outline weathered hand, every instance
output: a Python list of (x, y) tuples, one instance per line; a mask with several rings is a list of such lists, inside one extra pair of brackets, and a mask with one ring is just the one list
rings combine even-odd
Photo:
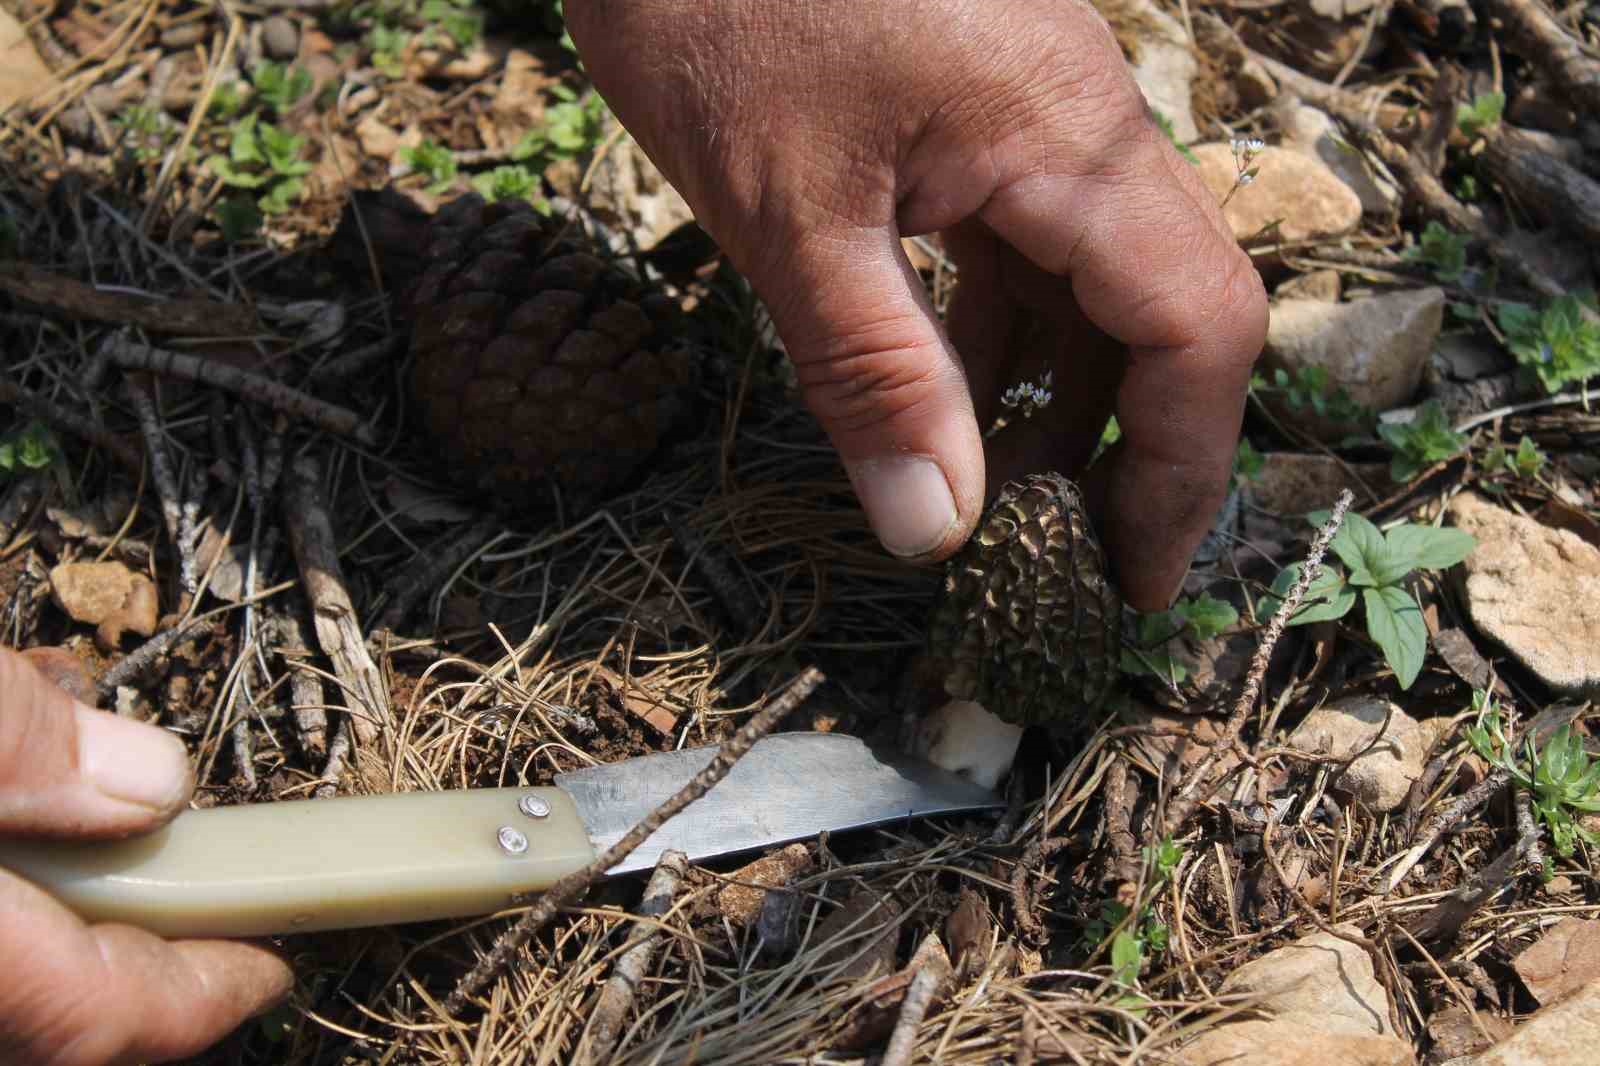
[[(106, 1063), (163, 1061), (196, 1053), (286, 994), (293, 980), (287, 966), (272, 953), (250, 944), (209, 941), (165, 941), (129, 926), (85, 924), (40, 890), (0, 870), (0, 1026), (0, 1065), (95, 1066)], [(18, 653), (0, 648), (0, 835), (119, 836), (155, 829), (185, 806), (193, 782), (187, 756), (178, 740), (154, 728), (82, 706), (46, 680)]]
[[(1082, 0), (860, 0), (851, 4), (757, 0), (568, 0), (568, 23), (596, 85), (767, 303), (799, 374), (806, 400), (838, 448), (867, 514), (887, 550), (908, 557), (943, 558), (958, 548), (976, 524), (988, 486), (1024, 472), (1081, 469), (1113, 409), (1124, 438), (1087, 484), (1127, 600), (1142, 609), (1166, 605), (1223, 496), (1252, 363), (1265, 335), (1266, 301), (1259, 280), (1202, 185), (1153, 122), (1106, 25)], [(945, 336), (898, 238), (942, 230), (961, 273)], [(1004, 388), (1052, 368), (1056, 402), (1040, 416), (995, 438), (986, 464), (979, 426), (991, 423)]]

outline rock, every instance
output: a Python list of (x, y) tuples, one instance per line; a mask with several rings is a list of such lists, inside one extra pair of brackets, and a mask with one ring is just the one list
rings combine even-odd
[(284, 61), (294, 59), (298, 54), (300, 43), (300, 32), (298, 24), (289, 17), (280, 14), (270, 16), (262, 22), (262, 47), (268, 57), (275, 60)]
[(1472, 493), (1460, 493), (1452, 500), (1447, 513), (1454, 524), (1475, 536), (1479, 544), (1461, 565), (1466, 606), (1474, 624), (1548, 685), (1561, 692), (1591, 698), (1600, 693), (1600, 550), (1570, 531), (1554, 529), (1501, 508)]
[(1480, 1051), (1493, 1042), (1503, 1039), (1511, 1034), (1512, 1026), (1508, 1021), (1489, 1011), (1470, 1012), (1457, 1003), (1451, 1002), (1440, 1009), (1427, 1021), (1427, 1032), (1433, 1043), (1431, 1060), (1437, 1062), (1448, 1061)]
[(1188, 144), (1201, 136), (1192, 114), (1191, 92), (1198, 65), (1182, 25), (1172, 16), (1148, 0), (1134, 0), (1128, 13), (1139, 20), (1138, 54), (1132, 66), (1133, 75), (1150, 107), (1167, 119), (1177, 142)]
[[(1356, 696), (1334, 700), (1311, 712), (1290, 735), (1287, 743), (1293, 748), (1345, 758), (1366, 749), (1334, 783), (1376, 812), (1396, 810), (1404, 801), (1411, 784), (1421, 775), (1430, 737), (1423, 732), (1418, 723), (1395, 704), (1374, 697)], [(1374, 745), (1386, 718), (1389, 724), (1382, 738)]]
[(1399, 192), (1393, 184), (1377, 176), (1359, 151), (1345, 141), (1332, 119), (1319, 109), (1301, 104), (1284, 107), (1278, 116), (1282, 145), (1318, 159), (1358, 196), (1364, 212), (1382, 215), (1392, 213), (1399, 203)]
[[(1363, 210), (1359, 197), (1319, 160), (1290, 149), (1268, 146), (1256, 156), (1257, 177), (1248, 185), (1237, 190), (1223, 211), (1233, 233), (1242, 242), (1270, 243), (1319, 239), (1351, 233), (1359, 224)], [(1201, 178), (1221, 203), (1235, 184), (1239, 173), (1230, 144), (1211, 143), (1192, 146)], [(1273, 221), (1279, 224), (1267, 234), (1262, 231)]]
[(1541, 938), (1514, 958), (1513, 966), (1524, 985), (1540, 1004), (1549, 1004), (1582, 987), (1600, 980), (1600, 920), (1567, 917), (1546, 931)]
[(1591, 1066), (1595, 1061), (1596, 1049), (1600, 1044), (1600, 980), (1588, 984), (1567, 999), (1543, 1008), (1519, 1025), (1512, 1036), (1486, 1051), (1465, 1061), (1464, 1066)]
[(22, 25), (6, 10), (0, 8), (0, 114), (8, 111), (15, 105), (25, 102), (37, 92), (54, 83), (54, 76), (38, 54)]
[[(1317, 1030), (1364, 1036), (1392, 1036), (1387, 997), (1374, 973), (1370, 957), (1362, 947), (1326, 932), (1317, 932), (1274, 950), (1241, 966), (1222, 981), (1218, 994), (1250, 993), (1252, 1004), (1270, 1014), (1291, 1019), (1314, 1019)], [(1337, 928), (1360, 936), (1359, 929), (1349, 925)]]
[(1455, 381), (1466, 382), (1504, 371), (1511, 362), (1502, 347), (1475, 331), (1442, 333), (1439, 338), (1432, 356), (1432, 366), (1442, 377)]
[(1325, 1031), (1296, 1020), (1282, 1018), (1266, 1020), (1248, 1020), (1220, 1025), (1206, 1032), (1179, 1051), (1179, 1061), (1187, 1066), (1392, 1066), (1414, 1066), (1415, 1059), (1409, 1044), (1394, 1037)]
[(1297, 275), (1278, 285), (1274, 292), (1275, 299), (1303, 299), (1334, 303), (1339, 301), (1341, 293), (1340, 275), (1335, 269), (1325, 269)]
[(83, 659), (66, 648), (58, 646), (41, 646), (24, 650), (20, 654), (49, 680), (78, 701), (92, 707), (96, 705), (99, 699), (94, 681)]
[(1247, 483), (1248, 501), (1252, 506), (1276, 515), (1299, 516), (1331, 507), (1342, 490), (1350, 488), (1359, 500), (1365, 497), (1368, 488), (1383, 497), (1393, 485), (1386, 463), (1342, 463), (1329, 455), (1286, 452), (1264, 453), (1261, 470)]
[[(1285, 370), (1293, 379), (1303, 368), (1320, 367), (1327, 371), (1330, 389), (1343, 388), (1353, 402), (1376, 412), (1406, 404), (1416, 391), (1443, 321), (1445, 295), (1440, 288), (1426, 288), (1388, 293), (1346, 303), (1333, 304), (1310, 300), (1280, 300), (1273, 304), (1263, 359), (1268, 368)], [(1272, 397), (1275, 413), (1293, 420), (1297, 426), (1321, 440), (1337, 441), (1360, 428), (1352, 423), (1318, 416), (1306, 410), (1291, 413), (1278, 397)]]
[(747, 925), (759, 916), (768, 890), (787, 885), (813, 865), (806, 845), (796, 843), (762, 857), (729, 875), (730, 882), (717, 893), (716, 901), (719, 912), (736, 928)]
[(97, 626), (96, 641), (104, 650), (113, 650), (119, 645), (124, 631), (129, 630), (146, 637), (153, 635), (157, 623), (158, 599), (154, 584), (146, 577), (117, 562), (76, 562), (57, 565), (50, 573), (52, 599), (75, 621)]

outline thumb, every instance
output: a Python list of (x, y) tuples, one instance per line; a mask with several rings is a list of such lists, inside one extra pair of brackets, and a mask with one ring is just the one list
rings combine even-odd
[(181, 741), (158, 728), (93, 709), (77, 701), (47, 680), (20, 654), (0, 648), (0, 834), (117, 836), (148, 830), (173, 816), (187, 802), (192, 786), (192, 771)]
[(901, 558), (941, 559), (953, 553), (973, 530), (983, 503), (984, 467), (982, 444), (967, 383), (957, 356), (939, 326), (921, 282), (906, 259), (892, 226), (807, 235), (775, 263), (761, 267), (751, 278), (763, 295), (795, 367), (805, 402), (836, 446), (867, 517), (885, 550)]

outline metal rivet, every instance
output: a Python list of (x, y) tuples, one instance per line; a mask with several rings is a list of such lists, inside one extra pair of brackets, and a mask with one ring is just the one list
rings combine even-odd
[(529, 843), (527, 838), (521, 831), (509, 826), (503, 826), (498, 830), (497, 840), (501, 848), (509, 854), (521, 854), (527, 850)]
[(518, 807), (521, 812), (529, 817), (541, 819), (546, 817), (550, 814), (551, 808), (547, 802), (535, 795), (525, 795), (518, 802)]

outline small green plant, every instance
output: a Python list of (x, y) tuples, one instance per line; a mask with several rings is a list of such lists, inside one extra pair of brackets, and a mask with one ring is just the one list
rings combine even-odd
[(1467, 237), (1456, 233), (1436, 221), (1430, 221), (1426, 226), (1417, 244), (1406, 251), (1405, 258), (1422, 263), (1429, 267), (1438, 280), (1448, 282), (1459, 281), (1466, 267), (1466, 250), (1469, 242)]
[(1139, 974), (1150, 957), (1165, 953), (1169, 947), (1170, 931), (1155, 913), (1153, 902), (1174, 875), (1183, 857), (1183, 849), (1169, 836), (1156, 846), (1142, 849), (1147, 873), (1143, 893), (1132, 921), (1128, 920), (1132, 909), (1116, 900), (1103, 900), (1096, 917), (1086, 922), (1080, 944), (1086, 950), (1094, 950), (1111, 937), (1110, 954), (1113, 981), (1121, 988), (1130, 992), (1137, 991)]
[(160, 159), (168, 147), (177, 137), (177, 129), (158, 108), (141, 104), (135, 104), (126, 107), (112, 117), (111, 124), (120, 131), (122, 141), (135, 159), (141, 162), (149, 162)]
[(365, 36), (365, 43), (370, 51), (372, 66), (385, 76), (391, 78), (399, 78), (405, 72), (402, 57), (410, 39), (410, 32), (402, 27), (385, 24), (380, 22), (372, 27)]
[(1453, 430), (1440, 404), (1432, 399), (1418, 408), (1412, 421), (1380, 424), (1377, 433), (1396, 452), (1391, 461), (1390, 474), (1395, 481), (1407, 481), (1434, 463), (1448, 459), (1462, 452), (1467, 447), (1467, 437)]
[(1189, 147), (1178, 139), (1172, 123), (1168, 117), (1158, 109), (1152, 108), (1152, 113), (1159, 127), (1167, 137), (1177, 151), (1191, 164), (1198, 165), (1200, 160)]
[(1270, 383), (1258, 375), (1252, 378), (1251, 388), (1259, 393), (1279, 392), (1290, 408), (1297, 410), (1309, 410), (1320, 416), (1343, 422), (1362, 423), (1373, 419), (1373, 412), (1355, 400), (1344, 386), (1333, 384), (1326, 368), (1319, 366), (1304, 366), (1297, 369), (1293, 376), (1281, 368), (1274, 370)]
[[(1236, 166), (1236, 177), (1234, 183), (1225, 195), (1220, 206), (1224, 209), (1238, 191), (1253, 182), (1259, 173), (1259, 166), (1255, 165), (1255, 160), (1265, 149), (1265, 142), (1257, 138), (1236, 138), (1231, 141), (1230, 145)], [(1268, 226), (1276, 226), (1275, 221)]]
[(457, 164), (453, 154), (449, 149), (430, 140), (425, 140), (414, 148), (400, 148), (400, 159), (413, 171), (428, 179), (427, 192), (437, 194), (453, 186), (457, 177)]
[(1503, 114), (1505, 103), (1505, 94), (1497, 92), (1478, 94), (1471, 105), (1459, 105), (1457, 112), (1457, 125), (1461, 132), (1469, 138), (1475, 138), (1492, 129), (1500, 123)]
[(258, 234), (264, 221), (264, 215), (253, 196), (233, 195), (219, 200), (215, 209), (216, 219), (225, 241), (236, 242), (248, 239)]
[(603, 98), (592, 90), (580, 96), (566, 85), (556, 85), (550, 90), (559, 101), (546, 108), (544, 126), (527, 131), (510, 152), (513, 161), (529, 163), (535, 170), (542, 171), (550, 162), (577, 157), (597, 145), (602, 136), (608, 110)]
[(1584, 381), (1600, 373), (1600, 324), (1589, 317), (1599, 310), (1593, 293), (1567, 293), (1548, 302), (1542, 309), (1508, 301), (1497, 306), (1497, 320), (1508, 348), (1519, 364), (1535, 375), (1548, 393), (1555, 393), (1569, 383)]
[(53, 434), (47, 426), (37, 421), (31, 421), (0, 437), (0, 472), (9, 477), (24, 472), (43, 470), (60, 459), (61, 452)]
[(460, 50), (469, 49), (481, 36), (483, 27), (483, 15), (473, 8), (470, 0), (423, 0), (420, 10), (420, 17), (428, 27), (427, 31), (430, 41), (434, 39), (433, 31), (435, 27), (443, 31)]
[(1490, 476), (1505, 474), (1524, 480), (1533, 480), (1547, 463), (1547, 456), (1528, 436), (1523, 435), (1514, 451), (1509, 451), (1504, 445), (1497, 443), (1488, 450), (1481, 463), (1484, 474)]
[(309, 72), (297, 65), (263, 61), (256, 66), (252, 74), (252, 82), (258, 99), (271, 111), (280, 115), (292, 109), (315, 85)]
[[(1368, 633), (1379, 647), (1402, 688), (1408, 690), (1421, 671), (1426, 652), (1427, 634), (1420, 606), (1405, 585), (1413, 571), (1446, 569), (1467, 557), (1477, 542), (1465, 531), (1404, 523), (1383, 534), (1369, 519), (1353, 511), (1348, 514), (1329, 547), (1348, 570), (1347, 576), (1331, 564), (1324, 565), (1289, 625), (1340, 619), (1352, 609), (1360, 589)], [(1258, 606), (1259, 618), (1270, 618), (1302, 572), (1299, 563), (1282, 571)], [(1312, 514), (1311, 521), (1318, 526), (1327, 519), (1325, 514)]]
[(1120, 670), (1131, 675), (1149, 674), (1175, 685), (1188, 678), (1187, 668), (1174, 655), (1171, 641), (1183, 634), (1200, 641), (1212, 639), (1234, 626), (1239, 620), (1238, 610), (1231, 604), (1204, 592), (1197, 597), (1180, 599), (1170, 610), (1145, 613), (1138, 617), (1136, 646), (1122, 648)]
[(487, 172), (474, 175), (470, 178), (471, 187), (487, 200), (493, 202), (504, 200), (525, 200), (540, 206), (548, 207), (540, 196), (540, 178), (522, 165), (504, 165)]
[(1241, 438), (1237, 446), (1233, 464), (1232, 479), (1234, 485), (1253, 480), (1260, 475), (1265, 465), (1265, 457), (1257, 450), (1247, 438)]
[(229, 187), (257, 190), (256, 205), (265, 215), (285, 212), (303, 191), (303, 176), (311, 170), (311, 164), (300, 157), (306, 145), (304, 136), (291, 135), (251, 114), (241, 119), (233, 126), (228, 156), (213, 155), (207, 164)]
[(1476, 752), (1490, 764), (1508, 773), (1516, 786), (1528, 792), (1535, 815), (1548, 828), (1557, 853), (1564, 857), (1572, 855), (1579, 840), (1592, 847), (1600, 842), (1600, 836), (1582, 826), (1572, 812), (1600, 813), (1600, 763), (1593, 761), (1585, 751), (1581, 735), (1568, 724), (1555, 731), (1541, 748), (1536, 746), (1533, 736), (1524, 737), (1519, 747), (1507, 734), (1503, 717), (1488, 696), (1480, 691), (1474, 693), (1474, 709), (1480, 713), (1477, 723), (1466, 731), (1467, 740)]
[(245, 97), (237, 81), (227, 81), (217, 85), (207, 106), (208, 117), (224, 121), (232, 120), (244, 109)]

